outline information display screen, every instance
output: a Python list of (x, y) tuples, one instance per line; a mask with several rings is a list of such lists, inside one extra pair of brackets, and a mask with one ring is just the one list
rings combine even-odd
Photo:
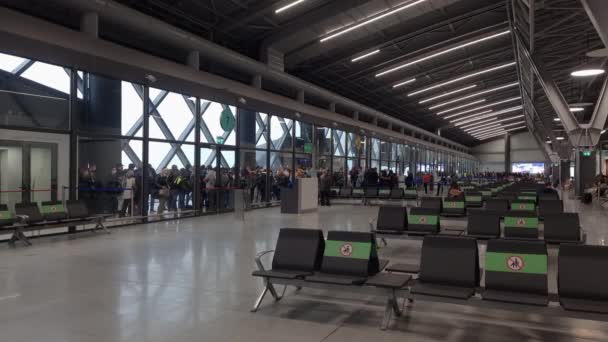
[(515, 173), (526, 173), (533, 174), (544, 173), (545, 168), (544, 167), (544, 163), (512, 163), (512, 172)]

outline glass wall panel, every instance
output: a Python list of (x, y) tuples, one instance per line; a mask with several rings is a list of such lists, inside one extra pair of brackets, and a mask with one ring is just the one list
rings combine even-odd
[(316, 133), (317, 147), (317, 151), (319, 156), (327, 156), (331, 155), (331, 129), (327, 128), (317, 127)]
[(252, 204), (258, 204), (266, 201), (266, 197), (267, 175), (266, 171), (267, 167), (266, 162), (267, 152), (260, 150), (240, 150), (241, 186), (249, 192), (250, 200)]
[(270, 122), (271, 149), (278, 150), (291, 151), (292, 147), (292, 138), (294, 121), (293, 120), (272, 115)]
[(236, 107), (222, 104), (201, 99), (201, 113), (202, 117), (201, 126), (201, 142), (204, 143), (224, 145), (228, 145), (232, 146), (236, 145)]
[(270, 200), (276, 201), (280, 200), (281, 188), (288, 186), (292, 175), (291, 167), (293, 159), (293, 154), (285, 152), (271, 152), (270, 156), (271, 158), (270, 168), (271, 186)]
[(265, 149), (267, 148), (268, 134), (268, 122), (269, 116), (265, 113), (264, 113), (238, 108), (239, 124), (238, 128), (240, 140), (240, 147), (250, 148)]
[(40, 128), (63, 129), (69, 129), (69, 122), (68, 118), (70, 97), (70, 69), (14, 56), (0, 54), (0, 121), (1, 125)]
[(295, 176), (299, 178), (310, 176), (310, 171), (312, 168), (312, 155), (310, 154), (296, 154), (296, 171)]
[(297, 121), (295, 128), (295, 138), (296, 144), (295, 148), (296, 152), (309, 154), (313, 152), (313, 132), (314, 126), (308, 123)]
[[(87, 137), (80, 136), (78, 140), (78, 198), (84, 201), (91, 212), (96, 214), (129, 215), (133, 214), (137, 216), (142, 213), (140, 199), (144, 172), (141, 165), (142, 145), (142, 140), (114, 139)], [(146, 181), (153, 182), (153, 178), (148, 171)]]
[[(159, 94), (154, 97), (150, 96), (150, 138), (166, 140), (173, 140), (194, 142), (195, 112), (195, 103), (196, 99), (189, 96), (166, 91), (164, 90), (158, 90)], [(202, 110), (210, 104), (208, 101), (201, 101)], [(156, 94), (157, 90), (149, 92)]]
[(333, 129), (333, 152), (335, 156), (345, 156), (346, 154), (346, 134), (344, 131)]

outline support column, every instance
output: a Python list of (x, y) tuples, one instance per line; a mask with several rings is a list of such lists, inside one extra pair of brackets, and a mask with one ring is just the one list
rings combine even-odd
[(511, 135), (507, 132), (504, 137), (504, 144), (505, 142), (504, 151), (504, 164), (505, 172), (508, 172), (507, 173), (511, 171), (511, 142), (510, 144)]
[[(200, 166), (201, 162), (200, 159), (200, 135), (201, 117), (200, 113), (201, 109), (200, 98), (197, 97), (195, 101), (195, 123), (194, 134), (195, 146), (193, 174), (194, 174), (193, 191), (193, 207), (195, 211), (195, 214), (199, 214), (198, 210), (201, 208), (200, 178)], [(186, 64), (198, 72), (200, 69), (200, 53), (197, 51), (191, 51), (187, 57)]]
[(298, 89), (296, 98), (298, 102), (303, 103), (305, 102), (305, 94), (304, 90), (299, 90)]
[(353, 114), (353, 119), (355, 120), (359, 120), (359, 113), (358, 111), (354, 111)]
[(580, 196), (583, 194), (585, 189), (591, 187), (594, 181), (596, 168), (595, 165), (596, 160), (595, 155), (596, 151), (592, 151), (590, 155), (588, 156), (583, 155), (583, 150), (580, 148), (576, 148), (576, 157), (575, 176), (574, 174), (575, 182), (575, 195)]
[(254, 75), (252, 79), (252, 86), (256, 88), (257, 89), (261, 89), (262, 87), (262, 76), (260, 75)]

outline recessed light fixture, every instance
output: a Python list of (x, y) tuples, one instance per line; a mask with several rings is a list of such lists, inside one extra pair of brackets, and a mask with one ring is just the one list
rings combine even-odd
[(561, 136), (557, 137), (556, 136), (556, 140), (564, 140), (565, 138)]
[(551, 144), (553, 142), (551, 140), (547, 140), (546, 142), (547, 144)]
[(554, 118), (553, 121), (555, 122), (559, 122), (562, 120), (559, 118)]
[(489, 93), (496, 92), (496, 91), (511, 87), (516, 86), (520, 83), (517, 82), (505, 85), (482, 91), (478, 92), (462, 97), (441, 103), (437, 104), (428, 108), (431, 110), (442, 107), (446, 105), (464, 100), (470, 98)]
[(419, 104), (423, 104), (443, 97), (458, 93), (477, 87), (476, 83), (468, 86), (451, 91), (443, 93), (439, 95), (421, 100), (420, 102), (419, 100)]
[(427, 60), (446, 54), (459, 49), (489, 40), (502, 36), (511, 32), (510, 30), (506, 30), (492, 35), (477, 39), (473, 41), (461, 44), (435, 53), (427, 56), (416, 59), (416, 60), (404, 63), (381, 72), (375, 75), (376, 77), (380, 77), (423, 61)]
[(471, 134), (479, 134), (497, 129), (501, 128), (500, 124), (494, 123), (486, 127), (477, 128), (466, 130), (465, 131), (466, 133)]
[(582, 69), (571, 72), (571, 76), (578, 77), (586, 77), (600, 75), (606, 72), (602, 69), (592, 68), (590, 69)]
[(416, 78), (413, 78), (393, 85), (393, 89), (401, 87), (408, 84), (412, 83), (416, 81)]
[(378, 50), (375, 50), (365, 54), (352, 59), (351, 60), (353, 63), (361, 60), (379, 53), (380, 51), (380, 49), (376, 49)]
[(584, 108), (582, 107), (571, 107), (569, 108), (571, 112), (577, 112), (584, 111)]
[(384, 12), (355, 24), (348, 26), (342, 28), (334, 31), (335, 32), (325, 37), (320, 39), (321, 44), (322, 43), (329, 40), (343, 35), (347, 33), (367, 25), (404, 10), (424, 2), (428, 0), (419, 0), (417, 1), (409, 2), (395, 8), (387, 10), (388, 11)]
[(475, 134), (471, 136), (478, 138), (483, 138), (492, 136), (503, 135), (506, 133), (504, 130), (500, 129), (498, 130), (496, 130), (482, 134)]
[(289, 9), (290, 8), (302, 3), (306, 1), (307, 0), (297, 0), (284, 6), (276, 10), (275, 11), (276, 14), (280, 13)]
[(485, 123), (503, 122), (513, 120), (518, 118), (522, 118), (525, 116), (523, 115), (518, 115), (516, 116), (510, 117), (499, 120), (495, 117), (488, 119), (479, 121), (461, 126), (460, 128), (462, 129), (476, 127), (481, 127), (478, 125), (487, 124)]
[(416, 91), (408, 94), (409, 97), (416, 95), (441, 87), (470, 78), (484, 74), (494, 71), (509, 67), (515, 65), (515, 62), (509, 63), (493, 67), (462, 76), (458, 77), (454, 79), (430, 86)]
[[(473, 115), (479, 115), (488, 114), (488, 115), (487, 117), (492, 116), (494, 114), (492, 109), (487, 109), (489, 110), (486, 110), (472, 114)], [(460, 120), (451, 120), (450, 122), (454, 123)], [(459, 119), (461, 120), (465, 119), (463, 118)], [(489, 114), (487, 113), (491, 113), (493, 114)], [(458, 126), (457, 123), (456, 126)]]
[(601, 135), (602, 135), (608, 130), (605, 129), (601, 131), (600, 134)]
[(520, 97), (513, 97), (515, 98), (510, 98), (505, 100), (494, 102), (495, 103), (488, 104), (471, 109), (463, 111), (453, 114), (446, 116), (445, 115), (445, 119), (447, 119), (465, 114), (475, 111), (494, 106), (505, 103), (521, 100)]
[(502, 127), (508, 127), (513, 126), (519, 124), (525, 124), (525, 122), (524, 121), (520, 121), (518, 122), (506, 124), (502, 124)]
[(496, 134), (480, 138), (476, 138), (480, 140), (485, 140), (501, 136), (505, 134), (506, 133), (503, 132)]

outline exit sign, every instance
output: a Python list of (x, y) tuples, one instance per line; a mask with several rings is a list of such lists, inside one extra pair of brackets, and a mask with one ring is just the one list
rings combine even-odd
[(591, 151), (583, 151), (582, 154), (583, 152), (583, 156), (587, 157), (591, 156)]

